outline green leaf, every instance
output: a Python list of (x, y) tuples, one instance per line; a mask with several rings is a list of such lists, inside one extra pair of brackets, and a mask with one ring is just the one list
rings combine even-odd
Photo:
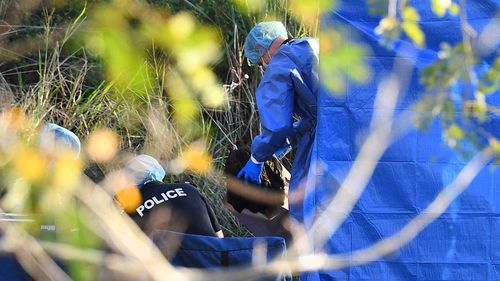
[(236, 4), (239, 9), (243, 11), (249, 13), (247, 12), (255, 13), (259, 12), (265, 9), (265, 4), (266, 4), (264, 0), (255, 0), (251, 1), (241, 0), (232, 0), (233, 3)]
[(321, 44), (320, 48), (322, 51), (320, 54), (320, 73), (322, 82), (329, 90), (335, 94), (341, 94), (345, 91), (346, 81), (352, 81), (358, 83), (362, 83), (368, 80), (370, 76), (370, 70), (364, 59), (369, 51), (364, 46), (352, 44), (343, 40), (341, 35), (337, 32), (327, 31), (323, 31), (320, 36), (320, 40)]
[(464, 137), (464, 133), (462, 129), (456, 124), (454, 123), (448, 128), (446, 133), (448, 137), (458, 140), (462, 139)]
[(82, 281), (87, 280), (96, 280), (98, 276), (97, 268), (93, 265), (82, 262), (76, 261), (72, 261), (70, 262), (69, 263), (69, 271), (72, 278), (72, 279), (77, 281), (82, 280)]
[(455, 118), (455, 109), (452, 102), (449, 100), (445, 100), (442, 105), (442, 111), (441, 109), (442, 117), (445, 120), (454, 120)]

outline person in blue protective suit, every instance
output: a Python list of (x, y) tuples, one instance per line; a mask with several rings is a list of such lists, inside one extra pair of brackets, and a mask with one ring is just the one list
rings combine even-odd
[[(244, 54), (252, 64), (258, 64), (266, 70), (256, 91), (256, 98), (261, 124), (261, 133), (253, 139), (250, 158), (238, 175), (246, 181), (261, 185), (260, 176), (264, 162), (274, 154), (279, 154), (291, 146), (297, 148), (291, 171), (290, 191), (297, 188), (308, 171), (312, 146), (314, 141), (317, 115), (317, 95), (319, 87), (319, 81), (317, 69), (319, 62), (319, 41), (313, 38), (288, 39), (286, 30), (281, 22), (261, 22), (252, 29), (246, 38), (244, 46)], [(294, 122), (294, 117), (299, 120)]]

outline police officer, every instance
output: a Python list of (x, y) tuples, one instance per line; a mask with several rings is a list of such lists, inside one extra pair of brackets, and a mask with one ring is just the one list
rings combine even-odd
[(211, 208), (196, 187), (188, 183), (175, 183), (167, 184), (162, 182), (165, 175), (165, 171), (155, 158), (147, 155), (138, 155), (127, 162), (124, 169), (125, 173), (133, 178), (140, 191), (142, 198), (142, 204), (138, 206), (132, 214), (129, 214), (139, 226), (146, 234), (150, 234), (153, 230), (158, 229), (208, 236), (223, 237), (223, 233), (217, 219), (214, 214)]

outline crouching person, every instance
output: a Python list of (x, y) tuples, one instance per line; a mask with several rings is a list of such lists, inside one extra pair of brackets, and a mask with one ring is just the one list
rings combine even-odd
[(130, 216), (148, 236), (155, 230), (166, 230), (190, 234), (218, 237), (223, 237), (223, 233), (216, 217), (203, 196), (194, 185), (187, 183), (163, 183), (162, 181), (165, 175), (165, 171), (158, 161), (152, 157), (147, 155), (137, 155), (126, 163), (124, 170), (127, 175), (131, 176), (139, 188), (142, 198), (142, 202)]

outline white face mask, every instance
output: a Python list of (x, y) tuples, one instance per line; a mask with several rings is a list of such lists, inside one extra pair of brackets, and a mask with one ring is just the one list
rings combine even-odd
[(263, 56), (261, 57), (262, 63), (258, 65), (262, 68), (263, 71), (266, 70), (266, 69), (268, 65), (264, 60), (264, 57), (267, 53), (267, 57), (268, 55), (270, 59), (271, 57), (269, 52), (268, 52)]

